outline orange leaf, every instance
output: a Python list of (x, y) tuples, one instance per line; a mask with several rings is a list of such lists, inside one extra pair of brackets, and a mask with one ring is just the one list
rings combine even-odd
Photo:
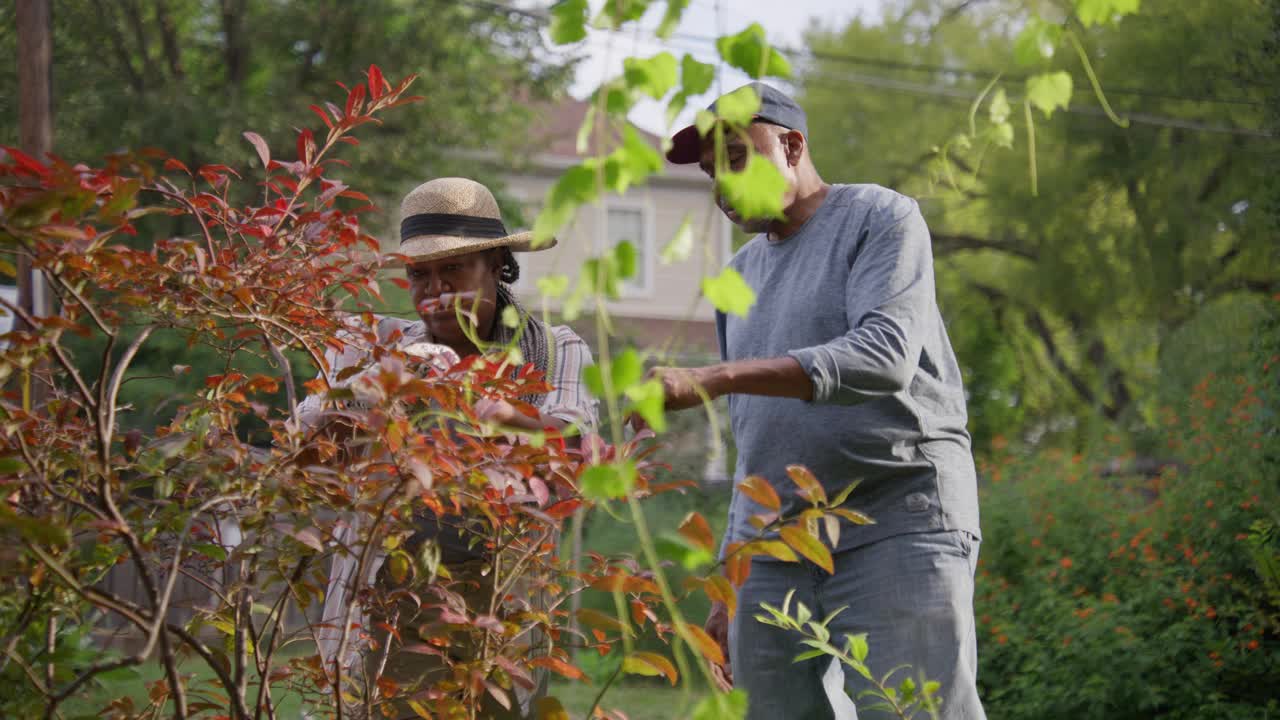
[(826, 493), (817, 479), (808, 468), (800, 465), (788, 465), (787, 473), (800, 489), (799, 495), (810, 502), (826, 502), (827, 498)]
[(722, 603), (726, 606), (730, 619), (734, 616), (736, 609), (736, 593), (726, 578), (721, 575), (714, 575), (707, 580), (703, 589), (712, 601)]
[(546, 656), (535, 658), (529, 661), (530, 665), (547, 668), (569, 679), (590, 681), (582, 671), (573, 665), (554, 657)]
[(746, 548), (736, 553), (728, 554), (726, 562), (725, 575), (732, 585), (737, 587), (741, 587), (749, 577), (751, 565), (751, 553)]
[(687, 635), (687, 640), (709, 661), (716, 664), (723, 664), (725, 660), (722, 648), (706, 631), (696, 625), (684, 624), (683, 629)]
[(655, 676), (660, 674), (666, 677), (672, 686), (676, 685), (678, 678), (677, 670), (667, 658), (657, 653), (640, 651), (627, 656), (623, 663), (623, 670), (629, 673), (647, 676)]
[(844, 518), (855, 524), (862, 525), (875, 524), (876, 521), (869, 516), (859, 511), (843, 508), (836, 508), (829, 511), (830, 512)]
[(830, 574), (834, 574), (833, 561), (830, 551), (814, 536), (797, 527), (789, 526), (781, 529), (780, 533), (783, 541), (798, 553), (826, 570)]
[(737, 488), (758, 504), (776, 512), (780, 510), (781, 505), (779, 497), (768, 481), (761, 476), (748, 476)]
[(709, 551), (713, 551), (715, 543), (711, 530), (706, 520), (700, 513), (690, 512), (684, 519), (678, 529), (679, 533), (695, 545)]

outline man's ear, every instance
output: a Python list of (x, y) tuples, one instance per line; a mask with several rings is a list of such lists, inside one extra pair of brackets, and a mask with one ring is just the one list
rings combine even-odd
[(784, 147), (788, 164), (792, 166), (798, 166), (803, 155), (807, 140), (801, 132), (794, 130), (790, 130), (781, 137)]

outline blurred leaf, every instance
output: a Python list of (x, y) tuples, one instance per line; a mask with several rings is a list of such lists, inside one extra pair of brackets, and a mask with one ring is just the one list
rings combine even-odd
[(754, 290), (745, 282), (737, 271), (731, 268), (727, 268), (717, 277), (704, 277), (702, 281), (702, 292), (715, 308), (725, 313), (745, 317), (757, 299)]
[(535, 713), (535, 720), (571, 720), (570, 716), (557, 698), (551, 696), (539, 697), (534, 703)]
[(756, 79), (767, 76), (788, 77), (791, 71), (788, 61), (775, 49), (769, 46), (764, 28), (758, 23), (753, 23), (738, 34), (718, 38), (716, 44), (720, 55), (726, 62)]
[(1031, 17), (1016, 39), (1014, 46), (1014, 52), (1015, 62), (1019, 65), (1028, 66), (1036, 64), (1053, 56), (1057, 45), (1061, 38), (1062, 29), (1060, 25), (1047, 22), (1038, 17)]
[(615, 245), (612, 252), (618, 277), (622, 279), (629, 279), (636, 276), (638, 252), (635, 245), (630, 240), (625, 240)]
[(607, 189), (619, 194), (625, 193), (629, 187), (642, 181), (651, 175), (662, 170), (663, 160), (657, 150), (644, 140), (633, 126), (628, 125), (623, 132), (623, 144), (606, 158), (604, 164), (604, 182)]
[(581, 205), (591, 202), (598, 194), (595, 170), (585, 163), (566, 171), (547, 193), (542, 211), (537, 217), (533, 231), (534, 237), (533, 246), (537, 247), (546, 243), (567, 224), (572, 220), (577, 210)]
[(771, 161), (753, 152), (748, 158), (746, 165), (741, 172), (721, 172), (715, 180), (731, 206), (743, 219), (784, 218), (783, 196), (787, 189), (786, 180)]
[(586, 38), (586, 26), (588, 14), (588, 0), (562, 0), (550, 8), (551, 20), (549, 30), (549, 34), (553, 43), (562, 45), (574, 43)]
[(659, 433), (665, 432), (667, 428), (665, 413), (665, 392), (661, 381), (653, 379), (638, 385), (634, 385), (626, 390), (626, 395), (632, 402), (633, 408), (645, 421), (654, 432)]
[[(718, 98), (715, 105), (715, 115), (723, 119), (731, 125), (740, 128), (745, 128), (750, 124), (759, 110), (761, 101), (755, 89), (750, 86), (743, 86)], [(705, 129), (702, 134), (706, 134)]]
[(1067, 108), (1072, 94), (1073, 84), (1071, 76), (1066, 71), (1057, 71), (1029, 76), (1026, 81), (1027, 98), (1032, 105), (1038, 108), (1049, 118), (1056, 108)]
[(667, 0), (667, 7), (660, 25), (654, 32), (661, 39), (668, 39), (678, 25), (689, 3), (689, 0)]
[(1075, 9), (1077, 17), (1085, 27), (1109, 23), (1126, 15), (1138, 12), (1140, 5), (1140, 0), (1075, 0)]
[(693, 248), (694, 236), (691, 219), (686, 216), (674, 235), (660, 253), (660, 259), (663, 264), (667, 265), (685, 261), (690, 257)]
[(639, 651), (627, 656), (623, 663), (623, 672), (645, 676), (665, 676), (672, 686), (676, 686), (678, 679), (678, 673), (672, 662), (662, 655), (650, 652)]
[(1011, 108), (1004, 88), (1000, 87), (995, 90), (989, 103), (988, 109), (990, 121), (995, 124), (1005, 123), (1008, 119), (1011, 113)]
[(567, 275), (561, 274), (550, 274), (539, 277), (536, 282), (537, 287), (540, 293), (544, 296), (554, 299), (561, 297), (568, 289), (570, 283), (570, 279)]
[(682, 626), (688, 637), (687, 638), (695, 649), (707, 660), (716, 664), (723, 664), (725, 660), (722, 648), (702, 627), (686, 623)]
[(746, 716), (748, 705), (748, 697), (742, 689), (735, 689), (728, 693), (715, 692), (703, 698), (693, 710), (692, 720), (743, 720)]
[(629, 57), (624, 59), (624, 78), (630, 87), (645, 93), (656, 100), (661, 100), (676, 85), (678, 77), (678, 64), (674, 56), (667, 52), (661, 52), (651, 57), (642, 59)]
[(625, 460), (616, 463), (593, 465), (584, 472), (581, 481), (581, 491), (584, 496), (593, 499), (611, 499), (625, 496), (634, 486), (636, 478), (636, 469), (633, 461)]

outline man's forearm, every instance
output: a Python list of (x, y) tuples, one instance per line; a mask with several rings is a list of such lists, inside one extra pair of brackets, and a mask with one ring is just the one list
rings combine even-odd
[(800, 364), (793, 357), (732, 361), (703, 368), (701, 382), (712, 397), (734, 394), (740, 394), (792, 398), (808, 401), (813, 400), (813, 383)]

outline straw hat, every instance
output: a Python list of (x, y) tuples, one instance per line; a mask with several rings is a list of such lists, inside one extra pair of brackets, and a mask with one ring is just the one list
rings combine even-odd
[[(418, 186), (404, 197), (401, 206), (400, 246), (397, 253), (406, 257), (406, 262), (414, 263), (471, 253), (497, 247), (508, 246), (516, 252), (534, 251), (532, 232), (509, 233), (502, 222), (499, 207), (492, 193), (482, 184), (463, 178), (448, 177), (431, 180)], [(557, 244), (554, 238), (535, 249), (546, 250)]]

